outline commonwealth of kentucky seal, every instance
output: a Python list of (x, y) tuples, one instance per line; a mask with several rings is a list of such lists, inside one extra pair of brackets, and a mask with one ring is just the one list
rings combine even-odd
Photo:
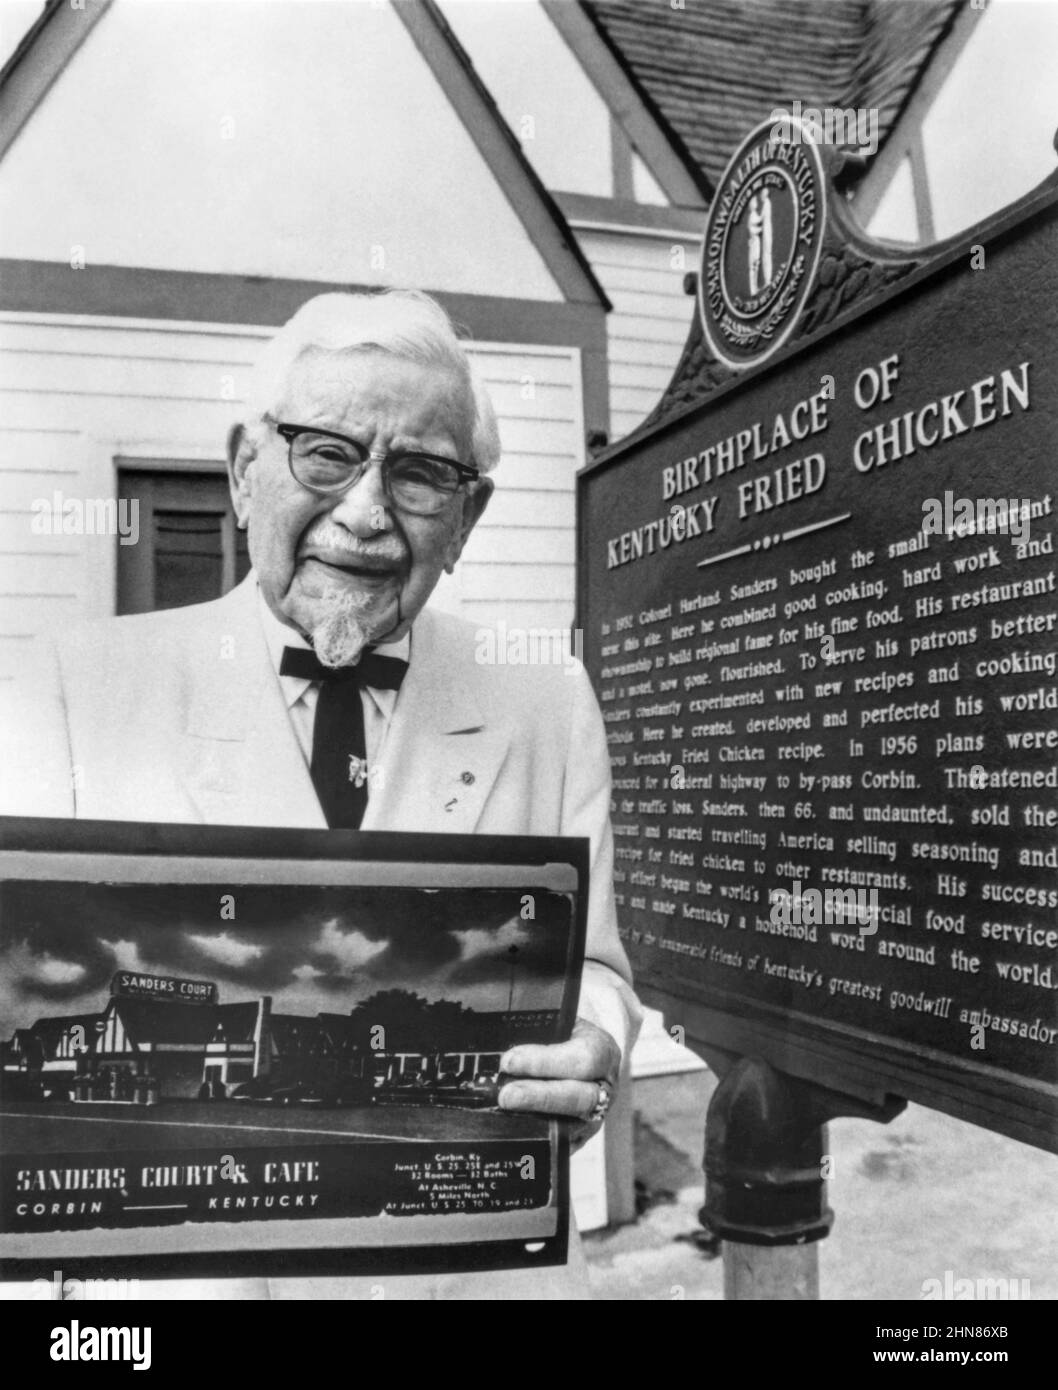
[(709, 210), (699, 278), (698, 303), (707, 344), (715, 357), (730, 367), (744, 369), (762, 363), (780, 348), (793, 330), (813, 284), (823, 239), (825, 218), (825, 180), (818, 150), (800, 122), (790, 117), (777, 124), (773, 119), (756, 126), (733, 156), (722, 177)]

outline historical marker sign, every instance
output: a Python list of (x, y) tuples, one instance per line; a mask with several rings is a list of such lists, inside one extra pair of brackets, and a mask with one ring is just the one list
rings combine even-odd
[[(775, 186), (770, 281), (762, 281), (758, 169), (791, 166), (759, 130), (730, 165), (709, 226), (726, 217), (724, 237), (706, 238), (697, 321), (675, 379), (653, 421), (580, 475), (579, 611), (587, 662), (602, 702), (611, 750), (619, 921), (643, 994), (700, 1045), (764, 1058), (787, 1072), (872, 1101), (899, 1095), (1045, 1147), (1056, 1148), (1058, 1007), (1058, 708), (1055, 527), (1058, 474), (1058, 250), (1056, 181), (931, 256), (903, 257), (865, 241), (832, 191), (815, 286), (774, 334), (790, 338), (777, 352), (739, 354), (723, 334), (739, 307), (767, 311), (776, 279), (789, 274), (799, 243), (797, 175)], [(755, 261), (753, 294), (737, 280), (736, 254)]]

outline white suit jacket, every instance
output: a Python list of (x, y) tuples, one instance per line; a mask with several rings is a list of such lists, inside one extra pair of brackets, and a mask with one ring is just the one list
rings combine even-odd
[[(253, 575), (218, 602), (82, 624), (42, 649), (26, 677), (0, 696), (0, 813), (124, 820), (324, 829), (326, 824), (266, 646)], [(613, 898), (609, 759), (601, 714), (582, 667), (479, 664), (475, 628), (463, 621), (425, 609), (414, 622), (410, 665), (388, 730), (379, 778), (371, 786), (364, 830), (583, 836), (590, 840), (590, 883), (585, 972), (579, 1012), (611, 1032), (627, 1057), (640, 1017), (617, 932)]]

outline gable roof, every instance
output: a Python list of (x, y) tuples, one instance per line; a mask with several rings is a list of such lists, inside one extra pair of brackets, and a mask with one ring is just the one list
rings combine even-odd
[(177, 1002), (170, 1000), (144, 998), (118, 997), (111, 1000), (111, 1007), (120, 1019), (129, 1037), (136, 1046), (146, 1045), (191, 1044), (204, 1046), (212, 1037), (216, 1026), (218, 1006)]
[(434, 0), (393, 0), (394, 8), (424, 56), (478, 148), (501, 183), (542, 254), (543, 224), (550, 224), (551, 233), (558, 232), (560, 248), (570, 256), (584, 283), (580, 286), (569, 267), (548, 263), (567, 299), (585, 298), (584, 287), (607, 310), (613, 307), (559, 207), (545, 187), (469, 57)]
[(598, 31), (588, 12), (573, 0), (540, 0), (541, 6), (608, 107), (612, 121), (621, 129), (632, 150), (636, 153), (671, 204), (681, 207), (703, 207), (711, 195), (711, 187), (704, 171), (685, 146), (676, 129), (662, 118), (650, 94), (637, 81), (626, 63)]
[(690, 0), (681, 9), (659, 4), (644, 6), (640, 0), (577, 0), (617, 59), (679, 143), (701, 167), (714, 188), (739, 141), (774, 108), (800, 100), (804, 106), (861, 107), (878, 110), (879, 145), (887, 138), (962, 6), (963, 0), (797, 0)]
[[(259, 1010), (256, 1001), (238, 1003), (214, 1005), (214, 1030), (210, 1042), (251, 1042), (254, 1037)], [(203, 1008), (202, 1004), (194, 1007)]]
[(32, 1038), (38, 1040), (49, 1053), (54, 1053), (65, 1033), (73, 1027), (83, 1028), (86, 1039), (95, 1038), (97, 1021), (103, 1016), (97, 1013), (60, 1016), (41, 1017), (37, 1019), (30, 1028), (19, 1030), (25, 1042)]
[[(549, 195), (467, 56), (433, 0), (394, 0), (392, 11), (402, 23), (458, 121), (466, 131), (507, 206), (517, 219), (565, 303), (610, 309), (610, 302), (556, 201)], [(7, 151), (97, 23), (111, 6), (112, 0), (83, 0), (76, 10), (68, 0), (49, 0), (0, 73), (0, 158)]]

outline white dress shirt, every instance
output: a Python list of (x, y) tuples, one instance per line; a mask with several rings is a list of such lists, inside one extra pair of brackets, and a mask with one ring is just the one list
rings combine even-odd
[[(300, 677), (279, 674), (284, 647), (294, 647), (311, 650), (311, 645), (297, 630), (282, 623), (272, 612), (258, 589), (258, 608), (269, 653), (283, 692), (289, 717), (307, 765), (311, 765), (314, 722), (320, 684)], [(399, 692), (394, 690), (379, 690), (367, 687), (360, 690), (364, 713), (365, 744), (368, 766), (375, 767), (381, 759), (386, 737)], [(411, 632), (396, 642), (376, 645), (379, 654), (410, 661)]]

